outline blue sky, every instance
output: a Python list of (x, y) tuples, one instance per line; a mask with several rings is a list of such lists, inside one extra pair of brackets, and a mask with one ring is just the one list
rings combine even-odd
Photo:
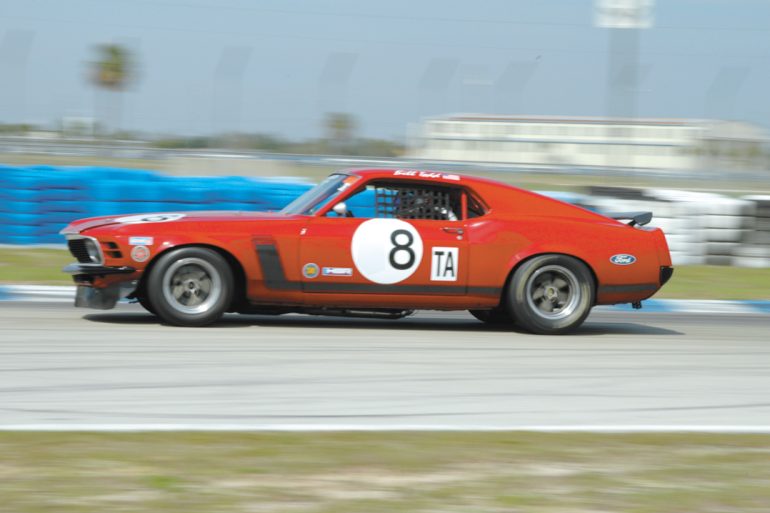
[[(26, 121), (47, 124), (66, 115), (93, 115), (95, 91), (87, 82), (87, 71), (96, 43), (119, 42), (134, 48), (140, 65), (138, 78), (124, 98), (121, 126), (133, 130), (203, 134), (220, 130), (244, 130), (300, 138), (320, 136), (323, 111), (348, 111), (357, 117), (363, 135), (402, 139), (407, 125), (425, 116), (457, 112), (564, 115), (606, 115), (609, 31), (594, 27), (592, 0), (478, 0), (474, 2), (447, 0), (391, 0), (387, 2), (333, 0), (0, 0), (0, 122)], [(716, 117), (746, 120), (770, 126), (770, 0), (658, 0), (655, 7), (655, 28), (641, 32), (638, 113), (645, 117)]]

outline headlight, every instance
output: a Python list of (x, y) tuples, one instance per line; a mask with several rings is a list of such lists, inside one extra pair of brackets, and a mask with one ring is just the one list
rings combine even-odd
[(85, 247), (87, 252), (90, 259), (94, 263), (101, 263), (101, 254), (97, 246), (96, 242), (90, 239), (85, 239)]

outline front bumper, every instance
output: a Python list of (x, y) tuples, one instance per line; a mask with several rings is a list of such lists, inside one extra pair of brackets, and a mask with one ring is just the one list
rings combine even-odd
[(102, 288), (98, 288), (87, 285), (78, 285), (76, 290), (75, 303), (75, 307), (80, 307), (104, 310), (113, 309), (119, 300), (132, 294), (136, 288), (136, 282), (126, 282), (122, 283), (118, 283)]
[(62, 269), (63, 272), (77, 276), (103, 276), (121, 274), (131, 274), (137, 271), (134, 267), (126, 266), (116, 267), (97, 264), (74, 263), (66, 266)]
[(673, 267), (665, 266), (660, 267), (660, 282), (661, 286), (665, 285), (669, 281), (672, 276), (674, 271)]
[(138, 281), (127, 276), (136, 273), (136, 268), (125, 266), (117, 267), (98, 264), (72, 263), (64, 268), (63, 272), (73, 275), (73, 279), (77, 285), (75, 300), (75, 306), (103, 310), (112, 309), (120, 299), (129, 296), (136, 290)]

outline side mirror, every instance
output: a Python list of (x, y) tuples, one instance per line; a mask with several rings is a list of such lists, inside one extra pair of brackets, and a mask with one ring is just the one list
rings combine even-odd
[(343, 202), (338, 202), (332, 209), (332, 211), (341, 217), (347, 217), (348, 213), (347, 205)]

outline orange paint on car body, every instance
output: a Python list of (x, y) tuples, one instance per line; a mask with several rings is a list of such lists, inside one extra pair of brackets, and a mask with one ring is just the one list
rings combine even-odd
[[(560, 254), (572, 256), (586, 264), (595, 279), (595, 304), (634, 303), (652, 296), (664, 283), (671, 260), (663, 233), (659, 229), (632, 226), (579, 207), (488, 179), (431, 171), (382, 169), (340, 171), (344, 178), (330, 200), (311, 213), (190, 212), (175, 215), (161, 214), (91, 218), (73, 222), (61, 232), (73, 239), (87, 237), (98, 242), (104, 255), (101, 267), (127, 269), (120, 274), (79, 273), (88, 263), (69, 270), (81, 286), (98, 288), (122, 282), (136, 284), (135, 294), (141, 294), (144, 276), (163, 253), (185, 246), (209, 246), (224, 255), (233, 266), (246, 302), (251, 305), (333, 308), (464, 309), (493, 308), (499, 304), (509, 278), (516, 267), (535, 255)], [(332, 213), (334, 205), (345, 202), (372, 184), (410, 184), (444, 188), (461, 199), (461, 212), (449, 212), (446, 219), (388, 219), (383, 228), (373, 222), (362, 228), (372, 217), (340, 217)], [(144, 261), (132, 260), (131, 237), (144, 242), (150, 254)], [(354, 250), (351, 243), (358, 229), (368, 230), (360, 248)], [(420, 261), (409, 261), (419, 250), (415, 237), (420, 240)], [(317, 272), (302, 272), (307, 264), (317, 265)], [(387, 253), (391, 268), (381, 268)], [(355, 250), (362, 255), (358, 264), (354, 257)], [(416, 234), (403, 227), (402, 222), (411, 226)], [(470, 216), (469, 203), (477, 210)], [(378, 245), (384, 250), (369, 250)]]

